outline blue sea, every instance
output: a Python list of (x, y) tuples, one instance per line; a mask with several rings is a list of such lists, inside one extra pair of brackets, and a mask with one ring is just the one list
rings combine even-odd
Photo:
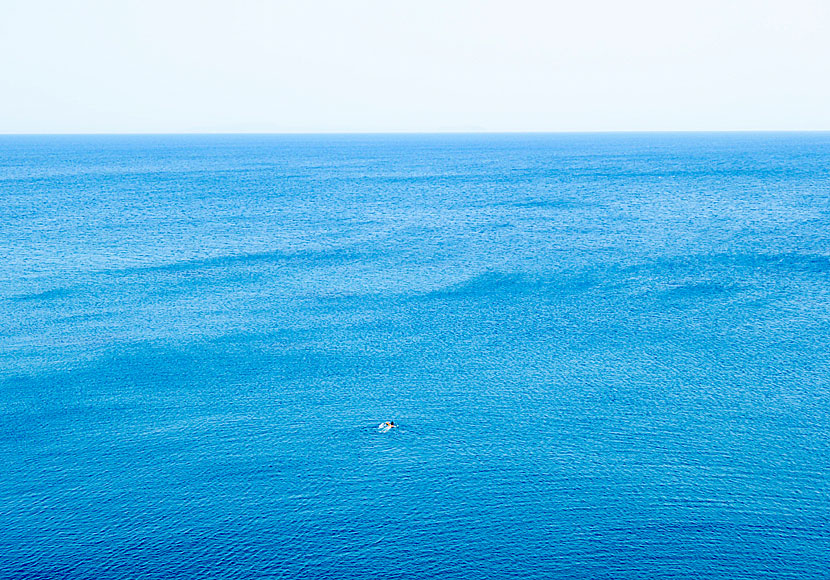
[[(0, 579), (180, 578), (424, 579), (830, 579), (830, 134), (826, 133), (704, 134), (176, 136), (0, 136)], [(376, 427), (389, 419), (400, 426), (383, 434)]]

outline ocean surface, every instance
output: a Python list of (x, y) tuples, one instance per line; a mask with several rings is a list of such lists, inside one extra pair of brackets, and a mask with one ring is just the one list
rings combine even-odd
[[(332, 578), (830, 579), (830, 133), (793, 134), (689, 134), (0, 137), (0, 579)], [(389, 419), (400, 427), (383, 434), (376, 427)]]

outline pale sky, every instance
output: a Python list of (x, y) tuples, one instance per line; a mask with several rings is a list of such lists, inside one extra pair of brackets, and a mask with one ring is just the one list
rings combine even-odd
[(830, 0), (552, 0), (275, 1), (255, 0), (0, 0), (0, 133), (181, 132), (588, 131), (653, 130), (830, 130)]

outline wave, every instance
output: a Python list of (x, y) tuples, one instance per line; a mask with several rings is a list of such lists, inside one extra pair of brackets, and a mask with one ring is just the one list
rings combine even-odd
[(69, 297), (77, 293), (78, 289), (73, 286), (61, 286), (42, 291), (21, 294), (10, 297), (10, 300), (16, 302), (29, 302), (57, 300)]
[(466, 299), (490, 296), (511, 296), (541, 294), (573, 294), (603, 287), (613, 294), (613, 289), (660, 290), (667, 297), (680, 298), (711, 297), (728, 293), (746, 284), (750, 284), (759, 274), (777, 277), (788, 274), (822, 275), (830, 274), (830, 257), (818, 254), (716, 254), (680, 257), (630, 264), (604, 265), (594, 268), (590, 267), (568, 272), (531, 273), (502, 271), (488, 271), (451, 284), (420, 296), (427, 299)]
[(178, 272), (225, 267), (239, 264), (243, 265), (261, 263), (290, 262), (305, 262), (321, 264), (333, 264), (345, 262), (352, 262), (368, 258), (372, 255), (365, 251), (359, 251), (351, 249), (330, 249), (328, 250), (303, 250), (292, 252), (278, 250), (272, 251), (244, 253), (178, 261), (161, 264), (145, 265), (103, 270), (101, 273), (126, 275), (159, 272)]

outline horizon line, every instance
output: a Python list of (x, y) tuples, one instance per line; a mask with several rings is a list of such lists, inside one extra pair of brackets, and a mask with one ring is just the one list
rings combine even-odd
[(180, 132), (172, 131), (144, 132), (132, 131), (120, 132), (116, 131), (72, 132), (0, 132), (0, 137), (58, 136), (246, 136), (340, 136), (363, 135), (368, 136), (403, 135), (563, 135), (604, 134), (748, 134), (771, 133), (830, 133), (830, 128), (826, 129), (668, 129), (646, 130), (637, 129), (627, 130), (531, 130), (527, 131), (469, 130), (400, 131), (188, 131)]

